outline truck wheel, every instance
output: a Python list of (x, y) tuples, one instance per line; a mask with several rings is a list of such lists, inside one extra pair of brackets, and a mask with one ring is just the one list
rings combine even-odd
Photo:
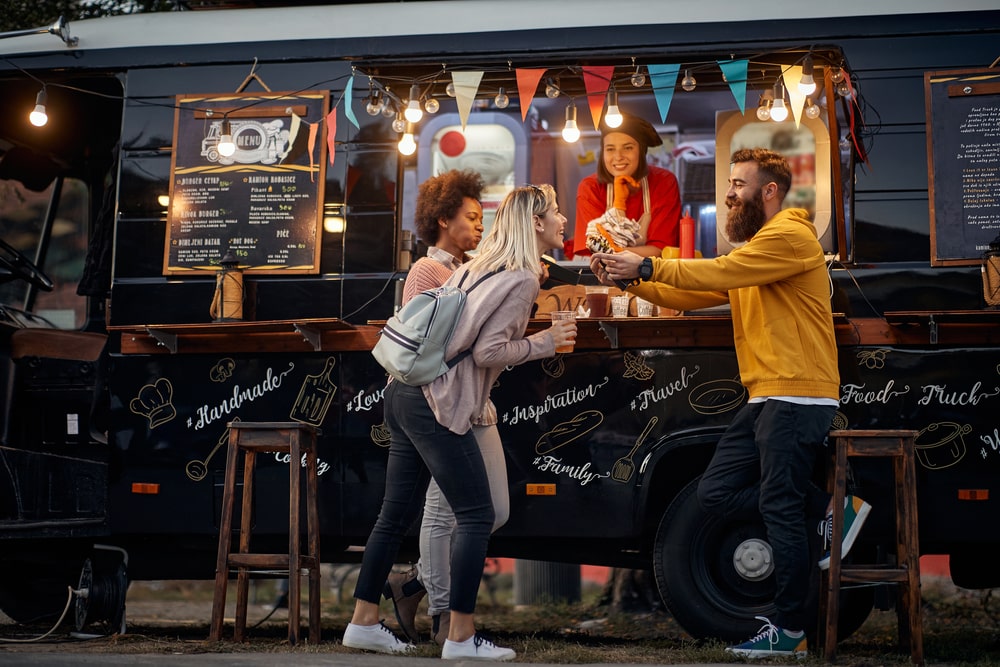
[[(697, 478), (682, 489), (663, 515), (655, 538), (653, 567), (658, 588), (664, 603), (683, 628), (695, 638), (716, 638), (731, 642), (743, 641), (757, 632), (762, 624), (755, 616), (773, 618), (776, 612), (773, 602), (774, 593), (773, 556), (762, 521), (732, 520), (710, 515), (701, 509), (696, 496)], [(838, 633), (842, 640), (860, 627), (872, 609), (874, 598), (871, 588), (842, 592)], [(810, 603), (815, 606), (819, 581), (817, 576), (810, 587)], [(813, 635), (813, 627), (806, 630)]]

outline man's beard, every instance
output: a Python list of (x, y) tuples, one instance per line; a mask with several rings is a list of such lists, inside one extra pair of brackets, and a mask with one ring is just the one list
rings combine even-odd
[[(747, 241), (757, 233), (766, 221), (762, 196), (759, 191), (751, 200), (739, 200), (734, 197), (727, 200), (728, 213), (726, 227), (726, 235), (730, 242), (738, 243)], [(738, 204), (732, 205), (738, 200)]]

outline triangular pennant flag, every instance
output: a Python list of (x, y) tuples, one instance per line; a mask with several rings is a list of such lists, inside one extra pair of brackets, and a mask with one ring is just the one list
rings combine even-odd
[(360, 130), (360, 125), (356, 117), (352, 107), (352, 98), (354, 77), (352, 75), (348, 81), (344, 91), (345, 113), (348, 120), (353, 124), (355, 128)]
[(588, 97), (588, 101), (595, 129), (600, 129), (600, 120), (606, 97), (614, 72), (614, 66), (583, 66), (583, 73), (584, 82)]
[(296, 139), (299, 131), (300, 131), (302, 119), (298, 114), (292, 112), (288, 137), (287, 141), (285, 145), (285, 149), (280, 156), (282, 162), (294, 145)]
[(748, 60), (739, 60), (717, 61), (727, 82), (738, 104), (741, 114), (745, 112), (745, 107), (747, 80)]
[[(319, 127), (319, 123), (309, 124), (308, 149), (310, 164), (310, 173), (315, 174), (314, 166), (315, 164), (314, 160), (316, 139)], [(314, 178), (311, 178), (311, 182), (314, 182)]]
[(546, 71), (546, 68), (516, 68), (515, 71), (522, 115), (522, 122), (524, 122), (532, 100), (537, 89), (539, 81)]
[(679, 64), (664, 64), (660, 65), (651, 64), (647, 66), (654, 95), (661, 117), (661, 122), (665, 122), (672, 99), (680, 66)]
[(452, 80), (454, 85), (456, 101), (463, 130), (465, 130), (467, 122), (479, 85), (484, 74), (483, 70), (475, 72), (452, 72)]
[(803, 74), (803, 68), (800, 66), (791, 66), (783, 74), (784, 86), (787, 92), (794, 120), (797, 128), (799, 127), (802, 113), (806, 96), (799, 89), (799, 83)]
[(330, 165), (333, 166), (335, 157), (335, 138), (337, 126), (336, 112), (336, 108), (334, 108), (326, 115), (327, 129), (327, 143)]

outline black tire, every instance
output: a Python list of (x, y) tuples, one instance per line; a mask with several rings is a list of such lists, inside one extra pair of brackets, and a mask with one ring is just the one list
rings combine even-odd
[[(751, 540), (766, 544), (766, 533), (762, 522), (724, 519), (705, 513), (696, 500), (697, 478), (682, 489), (662, 517), (654, 543), (653, 564), (657, 586), (664, 603), (681, 626), (695, 638), (715, 638), (730, 642), (742, 641), (755, 634), (763, 624), (755, 616), (773, 618), (776, 612), (773, 601), (775, 587), (773, 574), (761, 570), (757, 579), (741, 575), (734, 566), (733, 556), (739, 546)], [(865, 620), (873, 607), (874, 597), (871, 589), (859, 589), (842, 593), (838, 634), (841, 640), (853, 633)], [(811, 586), (810, 599), (814, 609), (819, 576)], [(810, 635), (814, 628), (807, 628)]]

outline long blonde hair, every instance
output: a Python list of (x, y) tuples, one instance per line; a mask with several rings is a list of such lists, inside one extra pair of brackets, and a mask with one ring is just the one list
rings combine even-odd
[(469, 272), (488, 272), (502, 268), (508, 270), (528, 270), (540, 276), (540, 254), (533, 216), (544, 217), (549, 211), (557, 206), (555, 190), (550, 184), (524, 186), (512, 190), (498, 207), (495, 219), (488, 234), (479, 245), (477, 255), (468, 265)]

